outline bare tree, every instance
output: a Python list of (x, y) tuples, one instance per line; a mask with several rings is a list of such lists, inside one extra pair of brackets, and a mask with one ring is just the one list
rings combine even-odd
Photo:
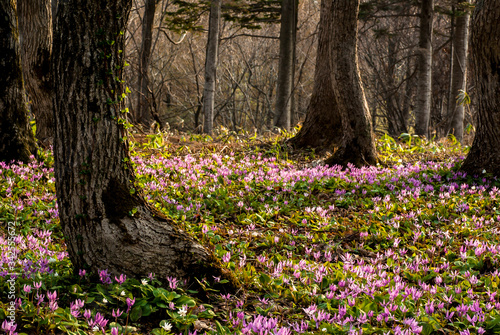
[(143, 124), (148, 129), (153, 120), (153, 116), (151, 111), (150, 104), (152, 94), (150, 92), (149, 70), (151, 54), (153, 27), (158, 0), (146, 0), (142, 23), (142, 36), (139, 54), (139, 61), (138, 78), (137, 93), (138, 93), (136, 110), (134, 112), (134, 118), (135, 122)]
[(433, 31), (432, 33), (433, 21), (434, 0), (422, 0), (421, 4), (420, 21), (420, 31), (418, 55), (418, 74), (417, 95), (415, 115), (416, 119), (415, 126), (415, 131), (417, 135), (429, 138), (429, 123), (431, 112), (432, 82), (432, 58), (433, 54), (432, 41)]
[(296, 0), (282, 0), (280, 35), (279, 43), (280, 41), (279, 67), (276, 99), (275, 122), (275, 126), (286, 130), (290, 130), (291, 120), (292, 98), (294, 63), (294, 39), (296, 27)]
[(469, 4), (471, 0), (456, 0), (455, 5), (457, 9), (456, 14), (456, 22), (453, 35), (451, 75), (451, 86), (450, 91), (451, 95), (448, 107), (448, 114), (450, 117), (450, 131), (460, 143), (463, 139), (464, 123), (464, 105), (456, 100), (461, 91), (465, 91), (466, 87), (467, 65), (468, 42), (469, 36), (469, 8), (462, 8), (463, 4)]
[(325, 162), (330, 165), (339, 165), (346, 166), (350, 163), (356, 166), (371, 165), (377, 162), (371, 119), (359, 72), (357, 49), (357, 39), (358, 33), (357, 22), (360, 0), (332, 0), (331, 12), (333, 24), (331, 31), (330, 63), (333, 89), (337, 105), (340, 112), (343, 129), (343, 137), (339, 149)]
[(340, 113), (336, 101), (331, 74), (332, 73), (329, 59), (333, 41), (331, 32), (333, 28), (331, 11), (332, 1), (328, 0), (321, 0), (321, 12), (319, 26), (319, 32), (313, 92), (307, 111), (306, 118), (300, 131), (290, 142), (297, 147), (304, 147), (325, 148), (335, 145), (340, 145), (343, 133)]
[(210, 11), (209, 26), (207, 46), (206, 50), (205, 73), (205, 82), (203, 98), (204, 132), (211, 135), (213, 131), (214, 110), (215, 100), (215, 94), (216, 78), (218, 58), (218, 49), (220, 33), (221, 9), (222, 0), (212, 0)]
[(4, 0), (0, 0), (0, 49), (2, 53), (0, 65), (0, 160), (8, 162), (15, 160), (19, 160), (25, 162), (29, 162), (31, 154), (37, 154), (37, 148), (31, 127), (29, 126), (23, 81), (19, 41), (18, 38), (18, 26), (16, 9), (14, 1)]
[(18, 6), (19, 28), (21, 39), (21, 50), (23, 65), (23, 73), (26, 89), (29, 99), (29, 104), (32, 112), (35, 116), (36, 122), (36, 136), (42, 145), (46, 147), (52, 143), (54, 134), (53, 110), (52, 101), (52, 90), (50, 76), (50, 63), (52, 44), (52, 4), (50, 0), (39, 0), (37, 1), (18, 1)]

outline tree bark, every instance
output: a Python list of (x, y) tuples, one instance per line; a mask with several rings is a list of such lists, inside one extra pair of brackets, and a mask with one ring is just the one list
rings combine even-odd
[(23, 65), (23, 75), (27, 92), (29, 97), (31, 110), (35, 117), (36, 121), (36, 136), (42, 146), (47, 147), (53, 142), (54, 132), (52, 97), (52, 91), (50, 75), (50, 63), (52, 47), (52, 4), (50, 0), (38, 0), (36, 1), (18, 1), (18, 6), (19, 28), (21, 39), (21, 50)]
[(124, 62), (124, 37), (132, 0), (103, 1), (95, 0), (89, 1), (67, 0), (59, 4), (53, 47), (54, 63), (56, 135), (54, 148), (56, 187), (61, 223), (71, 261), (76, 269), (90, 269), (93, 273), (106, 268), (113, 274), (123, 273), (138, 278), (154, 273), (160, 277), (171, 276), (188, 279), (192, 283), (194, 277), (212, 279), (214, 275), (232, 278), (229, 287), (236, 287), (236, 282), (230, 274), (225, 272), (211, 253), (183, 231), (146, 203), (140, 190), (136, 190), (134, 184), (134, 171), (130, 161), (125, 129), (123, 125), (123, 89), (121, 81)]
[(203, 97), (204, 128), (203, 129), (204, 133), (211, 135), (213, 131), (214, 112), (215, 100), (216, 77), (218, 57), (218, 48), (220, 32), (221, 12), (221, 8), (222, 0), (212, 0), (210, 12), (209, 23), (208, 41), (207, 42), (205, 68), (205, 81)]
[(431, 111), (432, 83), (432, 40), (434, 0), (422, 0), (421, 4), (418, 61), (417, 65), (418, 69), (418, 76), (417, 93), (415, 115), (416, 118), (415, 131), (417, 135), (425, 137), (429, 139), (429, 124)]
[(26, 163), (30, 161), (30, 155), (36, 155), (37, 151), (36, 143), (28, 119), (28, 114), (23, 81), (17, 17), (15, 2), (8, 0), (0, 0), (0, 48), (2, 55), (0, 58), (0, 160), (8, 162), (18, 160)]
[(291, 124), (291, 110), (292, 100), (291, 98), (293, 87), (294, 53), (295, 20), (296, 16), (295, 12), (296, 6), (296, 0), (282, 0), (281, 16), (280, 35), (279, 39), (280, 45), (279, 65), (278, 72), (277, 89), (274, 126), (289, 131)]
[(149, 91), (150, 87), (149, 78), (149, 65), (151, 56), (152, 38), (153, 27), (156, 9), (157, 0), (145, 0), (145, 9), (142, 22), (142, 40), (140, 50), (140, 56), (139, 67), (137, 107), (135, 113), (136, 114), (135, 121), (144, 125), (145, 129), (149, 129), (153, 120), (153, 118), (150, 105), (151, 95)]
[(370, 114), (363, 89), (359, 70), (357, 52), (357, 37), (358, 33), (357, 22), (360, 0), (333, 0), (331, 12), (333, 21), (331, 33), (330, 66), (333, 89), (339, 111), (340, 111), (343, 129), (343, 135), (342, 142), (338, 150), (325, 162), (329, 165), (340, 165), (345, 167), (349, 164), (360, 166), (376, 164), (377, 160)]
[(295, 137), (291, 139), (291, 144), (300, 148), (310, 147), (317, 148), (327, 148), (341, 143), (343, 133), (340, 112), (336, 102), (331, 75), (330, 54), (331, 44), (333, 43), (331, 31), (333, 26), (331, 8), (332, 0), (322, 0), (321, 5), (316, 62), (313, 91), (307, 111), (306, 118), (301, 129)]
[(500, 17), (500, 1), (478, 1), (472, 22), (471, 31), (471, 64), (475, 74), (477, 107), (477, 129), (474, 141), (470, 151), (462, 166), (462, 170), (471, 174), (479, 174), (484, 171), (498, 176), (500, 169), (500, 25), (498, 25), (498, 17)]
[(454, 135), (456, 139), (461, 143), (463, 139), (464, 123), (464, 108), (463, 104), (457, 102), (457, 97), (460, 93), (461, 90), (466, 90), (467, 62), (469, 31), (469, 21), (470, 16), (467, 8), (463, 9), (461, 3), (469, 3), (471, 0), (456, 0), (457, 14), (452, 43), (452, 47), (451, 84), (451, 98), (448, 107), (448, 114), (451, 118), (450, 123), (450, 128), (449, 133)]

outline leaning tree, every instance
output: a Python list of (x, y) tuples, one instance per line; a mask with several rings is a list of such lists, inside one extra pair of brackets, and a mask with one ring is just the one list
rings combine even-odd
[(497, 22), (500, 15), (500, 1), (477, 1), (471, 29), (471, 48), (472, 68), (475, 75), (477, 108), (477, 129), (474, 141), (470, 151), (462, 166), (462, 170), (474, 174), (478, 174), (484, 171), (498, 175), (500, 170), (500, 26)]
[(37, 149), (33, 133), (29, 125), (27, 113), (28, 113), (26, 101), (23, 81), (18, 32), (16, 7), (14, 2), (7, 0), (0, 0), (0, 48), (1, 52), (0, 59), (0, 161), (6, 161), (19, 160), (25, 162), (29, 162), (31, 154), (36, 154)]
[(329, 63), (331, 70), (332, 85), (337, 107), (340, 113), (343, 131), (343, 137), (339, 149), (325, 162), (329, 165), (338, 165), (345, 166), (350, 163), (356, 166), (371, 165), (376, 164), (377, 160), (370, 114), (364, 92), (359, 71), (357, 51), (357, 39), (358, 33), (357, 22), (360, 0), (332, 0), (331, 11), (333, 23), (330, 30), (331, 38)]
[(128, 152), (123, 105), (124, 90), (121, 77), (124, 65), (124, 56), (123, 52), (126, 27), (132, 0), (99, 1), (68, 0), (59, 3), (55, 27), (53, 54), (54, 99), (56, 130), (54, 147), (56, 187), (60, 219), (69, 255), (74, 267), (96, 271), (106, 269), (115, 274), (123, 273), (137, 278), (153, 272), (162, 277), (171, 276), (188, 279), (217, 276), (230, 278), (234, 288), (237, 284), (233, 277), (222, 269), (219, 262), (211, 253), (178, 227), (148, 205), (139, 191), (134, 187), (134, 171), (131, 165)]

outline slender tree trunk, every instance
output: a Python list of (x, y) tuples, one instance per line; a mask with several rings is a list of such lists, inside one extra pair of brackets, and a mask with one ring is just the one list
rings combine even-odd
[(418, 78), (416, 104), (415, 116), (416, 118), (415, 131), (417, 135), (429, 138), (429, 125), (431, 108), (432, 80), (432, 37), (434, 0), (422, 0), (420, 18), (420, 31), (418, 57)]
[(50, 0), (39, 0), (35, 1), (18, 1), (18, 6), (19, 28), (21, 39), (21, 51), (23, 63), (23, 75), (27, 92), (29, 97), (31, 110), (35, 117), (36, 121), (36, 136), (42, 146), (47, 147), (53, 142), (54, 132), (52, 97), (53, 92), (52, 90), (50, 76), (50, 64), (52, 44), (52, 5)]
[(462, 166), (462, 170), (472, 174), (479, 174), (483, 171), (499, 176), (500, 166), (500, 26), (497, 21), (500, 16), (500, 1), (478, 1), (471, 27), (471, 49), (472, 67), (475, 73), (477, 108), (477, 129), (474, 141), (470, 151)]
[(206, 51), (205, 74), (205, 81), (203, 97), (204, 128), (203, 129), (204, 133), (211, 135), (213, 131), (214, 112), (215, 100), (216, 76), (218, 57), (218, 47), (220, 34), (221, 12), (221, 0), (212, 0), (210, 12), (208, 38)]
[(135, 121), (144, 125), (145, 129), (149, 129), (153, 119), (150, 101), (151, 100), (149, 76), (149, 66), (151, 54), (152, 40), (153, 27), (156, 9), (157, 0), (145, 0), (145, 9), (142, 22), (142, 39), (139, 57), (140, 57), (139, 66), (137, 107), (135, 112), (136, 116)]
[(311, 98), (307, 111), (306, 118), (301, 129), (298, 133), (291, 141), (292, 145), (303, 148), (304, 147), (325, 148), (340, 144), (343, 132), (340, 114), (333, 89), (332, 76), (331, 78), (330, 51), (333, 37), (331, 32), (333, 28), (331, 7), (332, 5), (332, 0), (322, 0), (321, 5), (316, 63), (313, 92)]
[(279, 41), (280, 43), (280, 50), (278, 74), (277, 89), (274, 126), (286, 130), (290, 130), (291, 120), (291, 109), (292, 101), (291, 97), (293, 86), (294, 52), (294, 45), (295, 13), (296, 5), (295, 0), (282, 0), (281, 16), (280, 35)]
[(460, 8), (460, 4), (465, 2), (469, 3), (471, 0), (457, 0), (457, 14), (452, 43), (452, 48), (451, 89), (451, 98), (448, 105), (448, 114), (451, 118), (449, 133), (453, 134), (458, 141), (462, 142), (463, 138), (464, 118), (464, 106), (460, 103), (457, 104), (457, 97), (460, 93), (460, 91), (466, 89), (467, 63), (468, 44), (469, 32), (469, 21), (470, 16), (467, 7), (465, 10)]
[(29, 162), (32, 154), (36, 155), (37, 150), (35, 140), (28, 119), (27, 113), (28, 113), (23, 81), (18, 31), (17, 12), (16, 14), (15, 2), (8, 0), (0, 0), (0, 48), (1, 52), (0, 61), (0, 161), (4, 161), (9, 162), (13, 160), (17, 160), (25, 162)]
[(338, 109), (340, 111), (343, 129), (343, 138), (339, 149), (325, 162), (329, 165), (336, 165), (346, 166), (350, 163), (356, 166), (377, 164), (377, 160), (370, 114), (363, 89), (359, 70), (357, 52), (357, 22), (360, 0), (333, 0), (332, 9), (332, 42), (330, 52), (330, 62), (332, 82)]
[(55, 101), (56, 133), (54, 150), (57, 197), (61, 223), (71, 261), (76, 269), (88, 269), (95, 273), (99, 270), (107, 269), (113, 274), (123, 273), (133, 277), (143, 277), (153, 272), (161, 278), (168, 276), (189, 279), (223, 275), (233, 278), (222, 270), (214, 256), (179, 228), (148, 205), (134, 184), (134, 171), (130, 162), (125, 130), (122, 124), (123, 116), (123, 88), (121, 82), (124, 59), (124, 34), (131, 6), (131, 0), (99, 1), (66, 0), (60, 3), (55, 31), (53, 53), (54, 57), (53, 74), (55, 81)]

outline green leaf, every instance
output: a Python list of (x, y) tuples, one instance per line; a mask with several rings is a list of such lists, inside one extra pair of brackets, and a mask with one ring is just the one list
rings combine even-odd
[(271, 279), (267, 274), (263, 273), (259, 276), (259, 282), (263, 285), (268, 285), (270, 283)]
[(130, 317), (131, 321), (135, 322), (136, 321), (142, 316), (142, 307), (140, 306), (136, 306), (131, 310), (130, 315)]
[(189, 307), (194, 307), (196, 306), (196, 302), (191, 298), (187, 296), (183, 296), (176, 301), (176, 305), (181, 306), (186, 305)]

